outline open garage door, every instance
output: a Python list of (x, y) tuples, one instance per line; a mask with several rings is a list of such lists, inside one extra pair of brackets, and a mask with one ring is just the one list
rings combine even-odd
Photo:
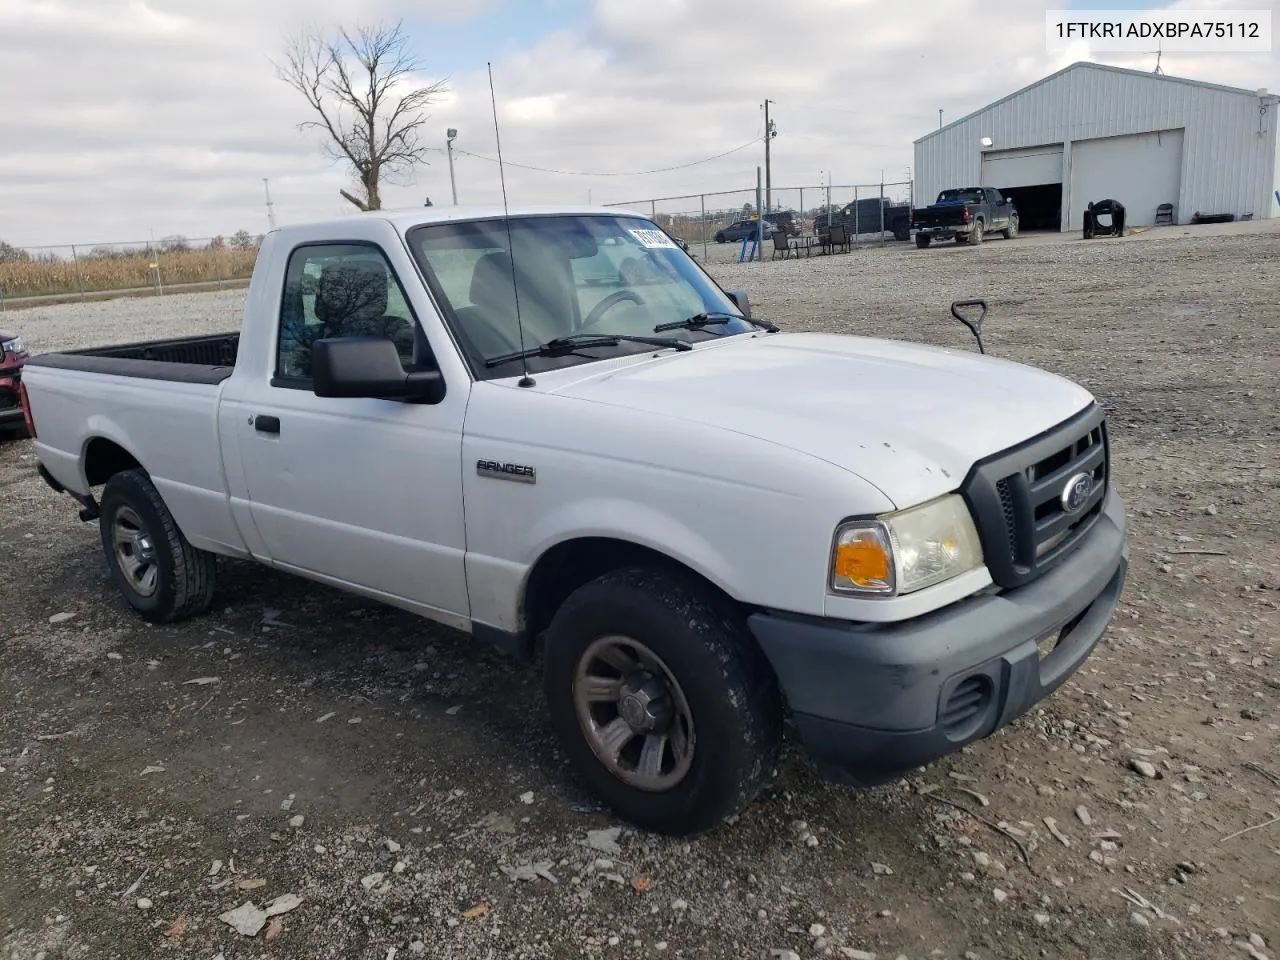
[(1184, 218), (1178, 207), (1183, 149), (1183, 130), (1171, 130), (1077, 141), (1072, 144), (1070, 163), (1069, 230), (1080, 230), (1083, 225), (1083, 214), (1089, 203), (1113, 198), (1124, 205), (1126, 226), (1149, 226), (1155, 223), (1156, 208), (1163, 203), (1173, 203), (1179, 222)]
[(984, 152), (982, 159), (982, 186), (993, 187), (1012, 200), (1018, 212), (1021, 230), (1059, 230), (1060, 226), (1063, 174), (1063, 144)]

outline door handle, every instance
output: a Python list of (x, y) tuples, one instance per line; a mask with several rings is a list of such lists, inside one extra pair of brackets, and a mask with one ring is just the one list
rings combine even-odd
[(262, 433), (279, 434), (280, 430), (280, 421), (278, 417), (266, 415), (256, 415), (253, 422), (255, 430)]

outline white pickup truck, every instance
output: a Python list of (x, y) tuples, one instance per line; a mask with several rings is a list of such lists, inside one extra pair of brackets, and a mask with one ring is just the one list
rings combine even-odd
[(143, 618), (165, 622), (205, 612), (214, 598), (215, 557), (248, 559), (397, 606), (470, 633), (530, 662), (542, 656), (548, 712), (579, 776), (622, 816), (642, 827), (672, 834), (702, 831), (746, 806), (772, 775), (788, 723), (823, 774), (851, 786), (883, 783), (1001, 728), (1057, 688), (1089, 655), (1115, 612), (1128, 565), (1123, 502), (1112, 488), (1105, 414), (1085, 389), (1050, 373), (975, 353), (852, 336), (784, 331), (752, 315), (744, 291), (726, 292), (647, 217), (614, 209), (530, 208), (384, 211), (272, 230), (256, 262), (240, 332), (34, 356), (24, 370), (41, 476), (80, 502), (82, 520), (98, 520), (107, 566), (124, 597)]

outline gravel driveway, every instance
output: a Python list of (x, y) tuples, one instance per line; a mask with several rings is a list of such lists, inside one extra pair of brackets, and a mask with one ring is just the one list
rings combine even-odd
[[(792, 750), (773, 790), (736, 821), (689, 842), (640, 834), (599, 811), (563, 767), (544, 716), (538, 675), (427, 621), (247, 564), (225, 563), (215, 612), (177, 627), (149, 627), (130, 614), (106, 579), (96, 529), (36, 478), (30, 443), (0, 445), (0, 958), (546, 958), (1123, 958), (1280, 957), (1280, 365), (1278, 361), (1280, 222), (1234, 229), (1158, 231), (1117, 241), (1028, 235), (971, 249), (888, 244), (832, 257), (710, 267), (726, 287), (748, 286), (756, 312), (791, 328), (893, 337), (973, 349), (972, 337), (946, 311), (952, 299), (988, 298), (987, 350), (1079, 380), (1110, 407), (1117, 485), (1131, 507), (1132, 572), (1116, 622), (1086, 667), (1036, 711), (987, 740), (889, 787), (858, 793), (822, 783)], [(244, 291), (37, 308), (4, 314), (37, 351), (238, 328)]]

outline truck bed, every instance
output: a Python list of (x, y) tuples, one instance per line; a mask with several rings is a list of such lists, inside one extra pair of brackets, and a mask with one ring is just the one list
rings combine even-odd
[(236, 332), (148, 341), (49, 353), (32, 356), (27, 362), (28, 366), (46, 367), (115, 375), (191, 383), (218, 384), (233, 373), (241, 334)]

